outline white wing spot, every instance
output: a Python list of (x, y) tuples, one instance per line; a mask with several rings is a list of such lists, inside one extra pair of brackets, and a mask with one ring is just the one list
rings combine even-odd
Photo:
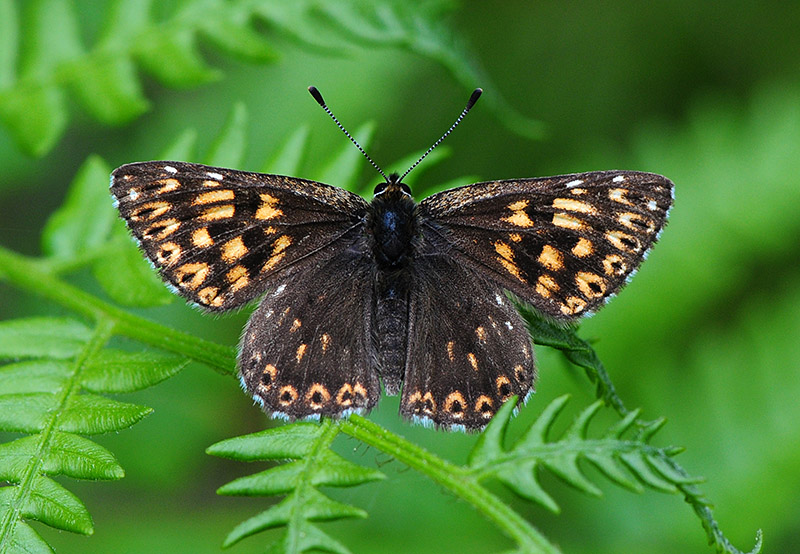
[(179, 171), (174, 167), (172, 166), (164, 166), (164, 168), (163, 169), (169, 173), (175, 174)]
[(282, 294), (286, 287), (286, 285), (285, 284), (281, 284), (272, 294), (272, 296), (277, 296), (281, 294)]
[(497, 304), (501, 306), (504, 304), (502, 297), (498, 294), (496, 294), (495, 297)]
[(213, 179), (220, 181), (225, 177), (221, 174), (216, 172), (206, 172), (206, 175)]
[(657, 205), (656, 201), (652, 200), (650, 200), (647, 205), (647, 206), (650, 211), (654, 211), (657, 209)]
[(130, 189), (128, 196), (129, 200), (133, 201), (137, 200), (140, 195), (138, 191), (134, 189)]
[(513, 330), (513, 326), (510, 321), (506, 321), (505, 324), (505, 325), (509, 330)]
[(577, 186), (583, 184), (584, 181), (580, 179), (576, 179), (567, 183), (566, 186), (568, 188), (572, 188)]
[(612, 181), (616, 183), (623, 182), (625, 179), (625, 177), (621, 175), (614, 177)]

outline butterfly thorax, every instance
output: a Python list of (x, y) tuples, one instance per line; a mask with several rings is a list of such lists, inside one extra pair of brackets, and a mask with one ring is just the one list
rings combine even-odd
[(371, 204), (367, 224), (367, 228), (373, 240), (373, 252), (379, 270), (388, 271), (406, 268), (413, 257), (414, 239), (418, 231), (415, 210), (416, 204), (411, 196), (408, 186), (398, 181), (398, 177), (393, 174), (388, 181), (377, 186), (375, 196)]

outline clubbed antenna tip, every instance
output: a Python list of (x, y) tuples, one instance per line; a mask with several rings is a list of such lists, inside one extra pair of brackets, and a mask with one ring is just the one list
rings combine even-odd
[(321, 106), (325, 107), (325, 103), (323, 98), (321, 94), (316, 87), (312, 86), (308, 86), (308, 90), (312, 96)]
[[(470, 110), (474, 105), (480, 97), (483, 92), (481, 88), (476, 88), (471, 95), (466, 106), (466, 110)], [(321, 99), (321, 95), (319, 98)], [(316, 91), (316, 89), (313, 90)], [(311, 93), (314, 94), (314, 92)]]
[(359, 150), (376, 170), (383, 176), (384, 180), (388, 182), (388, 178), (379, 166), (375, 163), (358, 143), (343, 126), (327, 106), (321, 94), (315, 86), (309, 86), (308, 89), (311, 95), (331, 118), (339, 128)]
[(478, 100), (483, 92), (481, 88), (476, 88), (472, 93), (465, 107), (454, 123), (451, 126), (413, 165), (399, 178), (400, 182), (404, 178), (426, 157), (454, 130)]

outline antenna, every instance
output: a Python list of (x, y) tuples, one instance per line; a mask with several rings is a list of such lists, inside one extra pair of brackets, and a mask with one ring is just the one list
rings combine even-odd
[(308, 89), (310, 93), (318, 103), (333, 120), (339, 128), (351, 141), (366, 158), (370, 163), (382, 176), (389, 183), (389, 179), (381, 169), (370, 157), (358, 143), (343, 126), (327, 106), (321, 94), (315, 86), (309, 86)]
[(399, 182), (402, 182), (403, 178), (409, 174), (422, 160), (430, 154), (432, 150), (436, 147), (451, 133), (467, 114), (477, 101), (483, 92), (481, 88), (476, 88), (472, 93), (465, 107), (454, 123), (451, 126), (422, 156), (400, 177)]
[[(465, 107), (456, 120), (444, 134), (395, 182), (402, 182), (402, 179), (406, 176), (446, 138), (457, 126), (475, 104), (483, 92), (481, 88), (476, 88), (472, 93)], [(378, 172), (382, 175), (386, 182), (391, 181), (381, 169), (370, 157), (358, 143), (343, 126), (327, 106), (321, 94), (315, 86), (309, 86), (308, 89), (310, 93), (317, 102), (333, 120), (339, 128), (351, 141)], [(392, 177), (396, 177), (396, 173)]]

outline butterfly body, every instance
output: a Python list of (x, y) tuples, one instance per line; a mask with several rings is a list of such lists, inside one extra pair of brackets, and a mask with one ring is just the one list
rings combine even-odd
[(381, 381), (387, 394), (401, 393), (400, 413), (407, 418), (448, 428), (481, 429), (505, 401), (514, 395), (524, 399), (532, 391), (536, 373), (531, 339), (508, 293), (555, 320), (571, 322), (600, 307), (634, 272), (661, 231), (672, 203), (672, 182), (656, 174), (623, 171), (594, 172), (553, 177), (480, 183), (435, 194), (416, 204), (408, 187), (394, 175), (378, 186), (371, 203), (343, 189), (292, 177), (245, 172), (180, 162), (159, 161), (129, 164), (114, 170), (111, 187), (122, 217), (166, 282), (189, 300), (211, 311), (226, 311), (262, 296), (243, 334), (238, 363), (243, 386), (270, 415), (288, 418), (338, 417), (372, 409), (380, 397)]

